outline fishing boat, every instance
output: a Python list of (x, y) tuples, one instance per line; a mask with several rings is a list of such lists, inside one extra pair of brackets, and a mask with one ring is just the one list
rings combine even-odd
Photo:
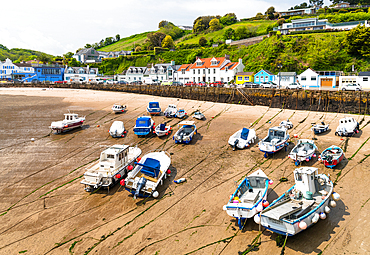
[(231, 145), (234, 151), (236, 148), (241, 149), (249, 147), (252, 142), (253, 144), (256, 138), (257, 138), (255, 130), (253, 129), (241, 128), (243, 129), (239, 130), (230, 137), (228, 141), (229, 145)]
[(176, 112), (175, 116), (176, 118), (180, 118), (180, 119), (185, 117), (187, 114), (185, 110), (184, 109), (180, 109)]
[(124, 127), (124, 125), (122, 121), (114, 121), (111, 126), (109, 130), (109, 134), (114, 138), (120, 137), (124, 137), (124, 136), (127, 132)]
[(147, 112), (152, 115), (160, 115), (161, 113), (161, 109), (159, 105), (159, 102), (149, 102), (149, 104), (147, 108)]
[(133, 129), (134, 133), (139, 136), (143, 136), (147, 135), (153, 131), (155, 127), (155, 124), (151, 117), (146, 116), (142, 116), (142, 117), (137, 118), (135, 127)]
[(125, 189), (132, 193), (134, 196), (134, 200), (138, 197), (147, 197), (152, 196), (156, 199), (159, 195), (159, 192), (157, 191), (157, 187), (163, 184), (164, 179), (166, 179), (167, 175), (171, 173), (169, 169), (171, 163), (171, 159), (169, 154), (164, 151), (159, 152), (151, 152), (142, 157), (138, 163), (137, 161), (135, 168), (130, 172), (128, 174), (124, 182), (121, 182), (121, 185), (125, 185)]
[(318, 222), (320, 218), (324, 220), (331, 211), (330, 207), (334, 208), (340, 197), (338, 193), (333, 192), (333, 183), (326, 174), (318, 174), (318, 169), (313, 167), (302, 167), (294, 170), (294, 175), (295, 185), (294, 185), (282, 195), (274, 201), (258, 215), (254, 215), (254, 219), (257, 224), (260, 224), (267, 229), (276, 233), (286, 236), (292, 236), (297, 234)]
[(261, 204), (268, 205), (267, 197), (267, 193), (269, 184), (272, 184), (272, 180), (269, 180), (265, 173), (260, 169), (246, 177), (239, 185), (236, 190), (231, 196), (227, 204), (223, 206), (223, 210), (230, 216), (235, 217), (238, 221), (239, 228), (242, 229), (244, 224), (243, 225), (243, 220), (247, 219), (252, 217), (263, 209)]
[(192, 140), (194, 135), (197, 134), (197, 129), (195, 123), (194, 125), (194, 121), (183, 121), (178, 124), (179, 128), (179, 129), (175, 134), (173, 137), (173, 140), (175, 140), (175, 143), (182, 143), (189, 144)]
[(286, 149), (286, 146), (288, 146), (288, 143), (289, 135), (286, 128), (284, 127), (278, 126), (280, 127), (274, 127), (270, 128), (268, 132), (268, 136), (266, 137), (261, 141), (258, 144), (260, 151), (265, 152), (264, 157), (267, 158), (268, 154), (272, 154), (277, 152), (284, 148)]
[(294, 162), (297, 167), (301, 162), (312, 160), (311, 159), (314, 157), (316, 157), (315, 150), (316, 152), (317, 148), (313, 140), (305, 139), (302, 139), (298, 140), (297, 144), (288, 155), (289, 158), (293, 159)]
[(196, 111), (193, 116), (193, 118), (195, 118), (199, 120), (201, 120), (205, 118), (205, 115), (199, 111)]
[(82, 182), (80, 183), (85, 185), (85, 190), (89, 192), (101, 187), (108, 188), (124, 178), (128, 171), (132, 170), (135, 161), (141, 154), (141, 150), (137, 147), (130, 147), (127, 145), (114, 145), (108, 148), (107, 148), (101, 152), (99, 162), (89, 169), (84, 173)]
[(292, 121), (291, 123), (289, 120), (289, 119), (286, 121), (282, 121), (279, 126), (284, 127), (288, 129), (294, 128), (293, 127)]
[(164, 113), (164, 116), (169, 117), (175, 117), (178, 110), (177, 111), (177, 106), (173, 104), (169, 104), (168, 109), (167, 107)]
[(171, 129), (172, 129), (170, 125), (166, 125), (166, 123), (162, 124), (156, 126), (154, 131), (152, 132), (155, 133), (158, 137), (167, 135), (171, 133)]
[(336, 130), (335, 135), (341, 136), (345, 136), (349, 137), (359, 132), (359, 123), (352, 117), (346, 117), (339, 120), (339, 125)]
[(323, 162), (326, 167), (332, 168), (339, 164), (343, 159), (344, 158), (344, 154), (343, 150), (340, 147), (333, 145), (323, 151), (319, 157), (319, 160)]
[(329, 127), (329, 124), (325, 124), (324, 122), (321, 122), (321, 124), (317, 124), (312, 126), (311, 130), (316, 134), (320, 134), (324, 132), (328, 131)]
[(85, 121), (85, 117), (78, 117), (78, 114), (72, 113), (68, 113), (63, 115), (65, 116), (64, 120), (60, 121), (52, 122), (50, 127), (53, 131), (57, 131), (57, 133), (68, 131), (75, 128), (81, 127), (84, 121)]
[(127, 107), (126, 105), (116, 104), (114, 104), (111, 109), (113, 109), (111, 110), (115, 113), (120, 113), (126, 111)]

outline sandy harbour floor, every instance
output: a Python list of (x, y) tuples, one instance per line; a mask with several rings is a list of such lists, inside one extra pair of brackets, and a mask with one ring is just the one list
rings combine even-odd
[[(279, 125), (280, 121), (289, 119), (295, 124), (289, 135), (297, 134), (301, 138), (312, 138), (311, 123), (330, 122), (331, 131), (317, 137), (316, 144), (320, 152), (331, 145), (344, 146), (346, 158), (334, 169), (326, 168), (315, 159), (311, 162), (302, 164), (319, 168), (319, 172), (329, 174), (341, 199), (326, 218), (303, 232), (287, 239), (285, 254), (370, 254), (370, 196), (369, 185), (370, 141), (360, 148), (370, 137), (370, 116), (353, 115), (360, 123), (361, 132), (354, 137), (342, 139), (334, 135), (339, 119), (350, 115), (342, 114), (274, 109), (188, 100), (156, 97), (145, 95), (85, 90), (50, 89), (0, 89), (0, 254), (103, 254), (242, 254), (247, 251), (259, 232), (258, 225), (250, 218), (242, 230), (238, 229), (237, 221), (222, 210), (241, 179), (260, 167), (274, 182), (267, 198), (270, 202), (283, 193), (294, 184), (292, 172), (295, 168), (294, 163), (287, 156), (297, 140), (292, 139), (287, 152), (283, 150), (265, 159), (256, 144), (244, 150), (233, 150), (227, 143), (229, 136), (243, 127), (248, 127), (256, 121), (255, 129), (260, 139), (266, 136), (268, 128)], [(106, 147), (115, 144), (138, 145), (144, 154), (154, 150), (165, 150), (171, 154), (171, 177), (161, 186), (159, 199), (135, 199), (118, 184), (111, 189), (88, 193), (80, 182), (85, 171)], [(205, 115), (207, 120), (195, 120), (199, 133), (190, 145), (175, 145), (172, 136), (159, 138), (153, 135), (148, 138), (137, 137), (132, 130), (137, 117), (144, 115), (149, 101), (159, 101), (163, 111), (170, 102), (185, 110), (190, 114), (199, 108)], [(68, 110), (87, 117), (83, 127), (60, 135), (50, 133), (50, 123), (61, 119)], [(262, 228), (261, 241), (249, 254), (280, 254), (281, 250), (275, 243), (276, 234)], [(122, 120), (129, 134), (124, 138), (111, 138), (107, 132), (113, 120)], [(167, 119), (163, 116), (154, 116), (156, 124), (168, 121), (176, 132), (179, 119)], [(126, 104), (129, 111), (116, 115), (110, 110), (114, 103)], [(173, 180), (184, 176), (188, 182), (176, 185)], [(288, 182), (278, 182), (282, 176), (287, 177)]]

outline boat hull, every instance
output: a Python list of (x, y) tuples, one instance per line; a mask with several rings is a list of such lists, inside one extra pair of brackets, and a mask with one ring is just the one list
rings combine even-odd
[(259, 148), (261, 152), (265, 153), (265, 157), (267, 157), (267, 155), (276, 153), (277, 152), (281, 150), (287, 146), (288, 145), (287, 140), (285, 141), (280, 143), (274, 146), (269, 146), (273, 148), (270, 149), (266, 147), (268, 146), (263, 146), (259, 145)]
[(323, 162), (325, 166), (326, 167), (330, 168), (334, 168), (337, 165), (343, 160), (344, 156), (343, 152), (342, 155), (337, 159), (332, 160), (332, 162), (331, 163), (327, 162), (329, 161), (323, 160)]
[(159, 108), (147, 108), (147, 112), (152, 115), (160, 115), (161, 113), (161, 109)]
[(53, 126), (53, 124), (50, 128), (54, 131), (57, 131), (57, 133), (65, 132), (73, 129), (78, 128), (82, 126), (84, 121), (83, 120), (76, 122), (72, 123), (64, 124), (66, 125), (57, 126)]

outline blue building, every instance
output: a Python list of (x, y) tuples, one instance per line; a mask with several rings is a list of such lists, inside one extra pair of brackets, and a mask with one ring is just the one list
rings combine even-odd
[(276, 79), (274, 74), (267, 70), (264, 70), (262, 69), (254, 75), (254, 83), (259, 84), (263, 83), (264, 82), (271, 82), (269, 81), (276, 83), (275, 80)]
[(59, 81), (63, 81), (64, 79), (64, 68), (57, 65), (42, 65), (38, 64), (40, 65), (34, 65), (33, 67), (35, 71), (36, 76), (33, 80), (37, 79), (35, 80), (42, 82), (47, 81), (52, 82)]

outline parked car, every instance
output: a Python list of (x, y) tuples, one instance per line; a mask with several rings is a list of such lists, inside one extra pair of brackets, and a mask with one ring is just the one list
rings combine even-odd
[(258, 84), (251, 82), (245, 82), (242, 84), (244, 88), (257, 88), (260, 86)]
[(162, 81), (161, 85), (168, 86), (172, 86), (173, 85), (173, 81)]
[(302, 86), (298, 83), (293, 82), (295, 83), (290, 83), (290, 84), (285, 86), (285, 89), (302, 89)]
[(23, 82), (23, 81), (19, 79), (15, 79), (11, 80), (11, 83), (16, 84), (24, 83)]
[(54, 81), (54, 84), (67, 84), (67, 81)]
[(220, 81), (215, 81), (211, 83), (210, 82), (210, 86), (215, 87), (223, 87), (224, 85), (224, 83)]
[(208, 85), (203, 81), (201, 81), (196, 84), (199, 86), (205, 87)]
[(117, 84), (117, 81), (112, 80), (108, 80), (107, 79), (106, 84), (113, 85), (113, 84)]
[(130, 82), (130, 85), (142, 85), (142, 82), (140, 81), (134, 81)]
[(350, 83), (346, 84), (343, 84), (342, 86), (342, 90), (344, 91), (348, 90), (349, 91), (362, 91), (362, 88), (360, 84)]
[(186, 82), (185, 85), (186, 86), (194, 86), (197, 84), (195, 82), (189, 81), (190, 82)]
[(178, 81), (175, 81), (171, 84), (174, 86), (183, 86), (184, 84), (183, 83)]
[(260, 84), (260, 87), (263, 88), (277, 88), (278, 86), (278, 85), (270, 81), (271, 82), (264, 82)]
[(129, 83), (128, 82), (121, 80), (120, 82), (119, 80), (117, 84), (125, 85)]

